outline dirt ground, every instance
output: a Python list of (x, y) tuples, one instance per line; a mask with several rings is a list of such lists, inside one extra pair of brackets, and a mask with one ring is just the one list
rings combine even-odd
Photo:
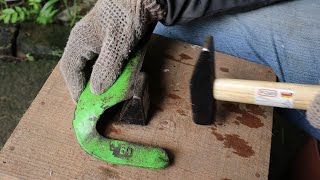
[(16, 62), (5, 60), (0, 60), (0, 150), (6, 141), (9, 137), (20, 120), (24, 113), (30, 105), (37, 94), (57, 63), (57, 61), (46, 61), (42, 60), (31, 62)]

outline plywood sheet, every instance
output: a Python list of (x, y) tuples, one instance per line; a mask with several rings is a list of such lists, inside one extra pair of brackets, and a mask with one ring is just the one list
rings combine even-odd
[[(84, 152), (77, 143), (72, 127), (73, 114), (75, 106), (70, 97), (59, 69), (55, 68), (53, 72), (11, 136), (0, 153), (0, 178), (47, 179), (183, 179), (267, 179), (268, 175), (272, 122), (272, 108), (219, 102), (216, 124), (211, 126), (199, 126), (192, 123), (189, 95), (189, 81), (197, 57), (200, 51), (200, 47), (157, 36), (153, 36), (145, 63), (145, 70), (149, 73), (151, 81), (151, 119), (149, 125), (144, 127), (114, 123), (107, 125), (104, 135), (119, 139), (162, 147), (168, 150), (173, 160), (171, 166), (163, 170), (149, 170), (126, 166), (112, 165), (93, 158)], [(269, 68), (216, 52), (217, 69), (217, 77), (223, 77), (275, 81), (275, 76)]]

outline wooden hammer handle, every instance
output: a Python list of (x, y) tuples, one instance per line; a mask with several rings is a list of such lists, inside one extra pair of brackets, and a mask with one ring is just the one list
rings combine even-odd
[(306, 85), (302, 84), (282, 83), (277, 82), (257, 81), (250, 80), (230, 79), (216, 79), (214, 83), (214, 98), (218, 100), (243, 103), (277, 107), (290, 108), (306, 110), (312, 102), (316, 95), (320, 93), (320, 85)]

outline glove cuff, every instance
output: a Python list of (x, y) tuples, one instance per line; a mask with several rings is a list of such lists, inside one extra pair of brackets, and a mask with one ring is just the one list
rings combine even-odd
[(320, 129), (320, 93), (314, 100), (310, 107), (308, 108), (307, 113), (307, 117), (311, 125), (315, 127), (316, 128)]

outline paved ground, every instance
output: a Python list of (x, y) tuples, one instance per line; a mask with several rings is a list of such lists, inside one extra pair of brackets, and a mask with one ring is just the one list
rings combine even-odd
[(57, 61), (41, 61), (41, 60), (33, 62), (17, 62), (2, 60), (0, 60), (0, 150), (18, 123), (24, 113), (30, 105), (33, 100), (57, 63)]

